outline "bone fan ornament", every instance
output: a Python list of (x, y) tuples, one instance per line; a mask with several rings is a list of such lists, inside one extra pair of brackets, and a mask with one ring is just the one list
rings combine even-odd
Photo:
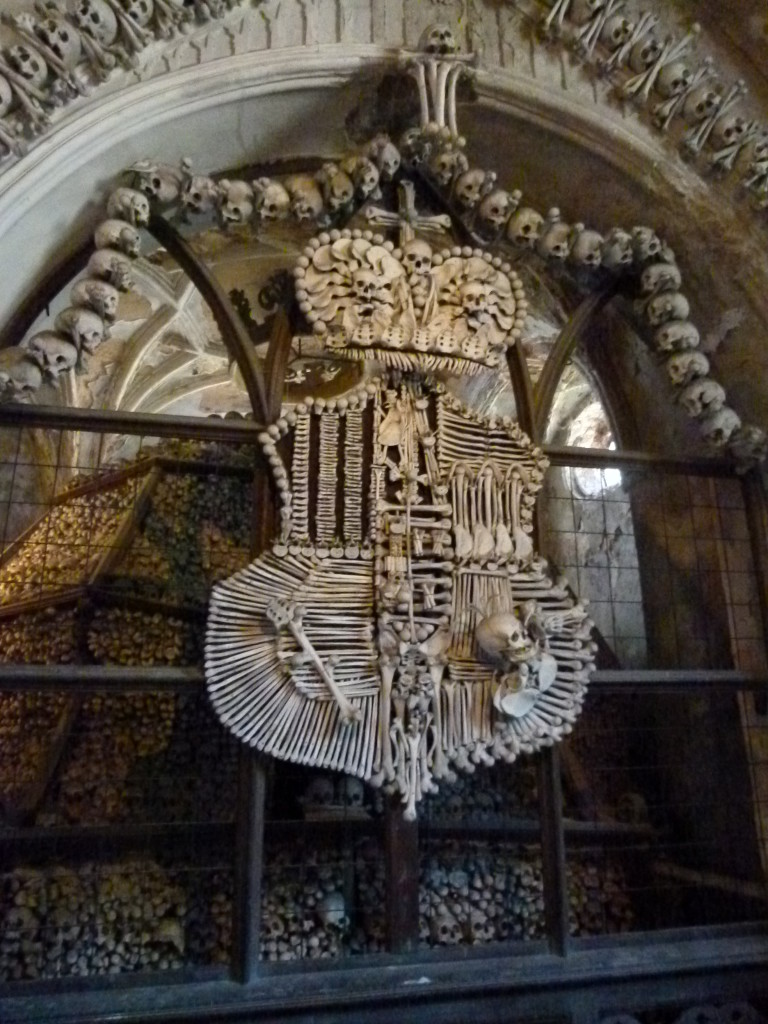
[[(469, 410), (424, 372), (422, 351), (399, 349), (390, 314), (376, 318), (381, 306), (397, 307), (414, 275), (435, 273), (426, 302), (434, 309), (461, 295), (468, 273), (511, 307), (507, 332), (489, 315), (503, 345), (524, 301), (520, 285), (509, 281), (509, 270), (462, 249), (406, 272), (399, 249), (368, 233), (335, 232), (313, 240), (302, 263), (305, 303), (312, 309), (326, 309), (324, 274), (332, 274), (333, 309), (321, 334), (330, 350), (353, 359), (355, 346), (400, 354), (403, 364), (339, 400), (305, 399), (259, 436), (282, 500), (281, 529), (270, 551), (214, 589), (209, 608), (205, 662), (209, 697), (222, 722), (245, 742), (275, 757), (355, 776), (401, 795), (406, 818), (413, 819), (423, 796), (463, 772), (551, 745), (572, 730), (585, 696), (594, 653), (588, 613), (551, 575), (531, 543), (533, 508), (547, 461), (511, 418), (494, 419)], [(466, 302), (442, 324), (445, 343), (470, 334), (469, 319), (484, 327), (483, 305)], [(352, 291), (354, 273), (376, 268), (374, 291)], [(375, 296), (382, 279), (402, 282), (395, 302)], [(352, 305), (369, 307), (365, 333), (346, 315)], [(337, 305), (342, 281), (349, 281), (350, 305)], [(457, 366), (471, 363), (477, 350), (469, 349)]]

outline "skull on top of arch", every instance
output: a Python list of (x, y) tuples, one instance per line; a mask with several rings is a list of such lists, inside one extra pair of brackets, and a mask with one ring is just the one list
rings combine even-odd
[(441, 23), (429, 26), (423, 33), (419, 43), (419, 49), (425, 53), (437, 55), (447, 55), (456, 53), (459, 48), (456, 37), (450, 26)]

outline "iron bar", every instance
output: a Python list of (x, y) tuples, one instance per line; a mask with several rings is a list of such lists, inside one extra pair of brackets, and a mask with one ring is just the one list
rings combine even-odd
[(727, 691), (758, 690), (765, 688), (768, 681), (766, 674), (727, 669), (651, 669), (643, 670), (631, 669), (615, 670), (595, 670), (590, 679), (590, 686), (601, 691), (628, 692), (638, 689), (657, 692), (694, 692), (702, 689)]
[(137, 666), (110, 666), (59, 664), (52, 665), (0, 664), (0, 692), (24, 691), (29, 692), (51, 692), (68, 690), (77, 693), (166, 692), (198, 692), (204, 684), (203, 670), (197, 667)]
[(549, 747), (542, 751), (539, 761), (539, 783), (541, 820), (540, 827), (542, 850), (542, 869), (544, 885), (544, 909), (547, 935), (550, 950), (553, 954), (563, 957), (567, 955), (569, 931), (569, 910), (562, 806), (563, 802), (559, 756), (556, 747)]
[(266, 786), (266, 772), (263, 758), (254, 750), (243, 743), (241, 748), (238, 793), (238, 811), (236, 837), (233, 962), (232, 968), (235, 979), (247, 985), (257, 977), (259, 970), (261, 919), (261, 902), (264, 848), (264, 817)]

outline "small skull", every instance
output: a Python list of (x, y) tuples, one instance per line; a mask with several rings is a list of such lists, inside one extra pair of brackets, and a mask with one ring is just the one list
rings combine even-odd
[(131, 170), (137, 175), (137, 184), (140, 191), (150, 198), (164, 205), (175, 202), (178, 198), (180, 193), (182, 180), (182, 172), (178, 169), (169, 165), (155, 163), (150, 160), (142, 160), (132, 166)]
[(346, 907), (343, 895), (337, 890), (324, 895), (317, 904), (316, 911), (321, 923), (327, 928), (333, 930), (342, 930), (346, 928), (349, 920), (346, 913)]
[(426, 139), (422, 127), (410, 127), (403, 133), (399, 141), (399, 149), (402, 162), (407, 166), (412, 168), (420, 166), (428, 161), (432, 152), (432, 143)]
[(239, 180), (231, 181), (223, 178), (219, 183), (219, 213), (225, 227), (234, 224), (245, 224), (249, 222), (253, 212), (253, 192), (251, 187), (248, 183)]
[(37, 89), (44, 87), (48, 77), (48, 66), (38, 52), (25, 45), (14, 45), (6, 50), (9, 62), (19, 75)]
[(87, 268), (87, 272), (90, 276), (102, 279), (112, 284), (120, 291), (128, 291), (133, 285), (133, 281), (131, 263), (125, 254), (117, 250), (106, 248), (96, 250), (90, 258)]
[(140, 225), (146, 226), (149, 222), (150, 214), (150, 208), (147, 196), (138, 190), (124, 187), (119, 187), (108, 198), (107, 211), (110, 218), (123, 218), (135, 226)]
[(325, 203), (332, 212), (338, 212), (351, 203), (354, 197), (354, 186), (351, 178), (335, 164), (327, 163), (316, 176), (322, 190)]
[(712, 86), (705, 83), (692, 90), (685, 102), (683, 110), (684, 119), (690, 124), (696, 124), (710, 117), (717, 112), (722, 103), (722, 96)]
[(688, 350), (677, 352), (670, 357), (665, 364), (668, 376), (672, 384), (677, 387), (683, 387), (695, 379), (706, 376), (710, 368), (708, 359), (702, 352)]
[(62, 62), (69, 70), (73, 70), (80, 61), (82, 53), (82, 46), (79, 35), (69, 23), (59, 16), (52, 15), (41, 21), (36, 28), (37, 34), (41, 40)]
[(68, 307), (59, 313), (55, 321), (55, 330), (69, 336), (79, 350), (83, 350), (92, 353), (95, 349), (106, 337), (106, 328), (103, 320), (92, 310), (79, 307)]
[(78, 350), (75, 344), (67, 337), (51, 331), (42, 331), (23, 341), (21, 347), (25, 349), (47, 375), (56, 381), (60, 373), (70, 370), (76, 365), (78, 358)]
[(635, 260), (640, 264), (644, 263), (660, 254), (662, 247), (661, 241), (651, 228), (644, 226), (635, 226), (632, 230), (632, 241)]
[(302, 797), (302, 803), (306, 806), (328, 806), (335, 804), (335, 790), (333, 781), (330, 776), (318, 775), (312, 777)]
[(646, 295), (651, 295), (663, 291), (675, 291), (680, 287), (682, 280), (680, 272), (675, 264), (661, 263), (654, 263), (646, 267), (641, 276), (640, 285), (642, 293)]
[(443, 23), (427, 27), (420, 40), (419, 49), (423, 52), (436, 55), (446, 55), (456, 53), (459, 49), (458, 44), (452, 29)]
[(716, 148), (721, 148), (733, 145), (741, 140), (747, 131), (748, 123), (744, 117), (735, 113), (728, 113), (717, 119), (713, 127), (709, 142)]
[(180, 195), (182, 205), (185, 210), (197, 214), (205, 214), (214, 209), (217, 203), (219, 192), (217, 185), (212, 178), (195, 174), (184, 183)]
[(460, 301), (469, 326), (474, 329), (478, 329), (484, 324), (491, 320), (491, 315), (488, 309), (488, 286), (475, 280), (462, 285)]
[(724, 406), (718, 410), (711, 413), (701, 420), (701, 433), (705, 440), (714, 447), (719, 448), (725, 446), (729, 441), (731, 437), (741, 426), (741, 419), (729, 406)]
[(357, 194), (362, 200), (372, 196), (380, 195), (379, 185), (380, 177), (379, 169), (372, 160), (367, 157), (358, 157), (350, 169), (343, 168), (351, 177)]
[(387, 137), (377, 137), (372, 144), (369, 154), (376, 164), (379, 170), (381, 178), (385, 181), (392, 181), (399, 171), (401, 164), (401, 156), (396, 146)]
[(73, 304), (88, 307), (105, 320), (111, 323), (116, 318), (119, 299), (119, 292), (115, 287), (104, 281), (89, 277), (76, 282), (71, 291), (70, 296)]
[(681, 352), (696, 348), (699, 344), (700, 338), (698, 329), (689, 321), (683, 319), (666, 322), (654, 332), (654, 345), (659, 352)]
[(612, 51), (618, 49), (628, 42), (634, 30), (634, 24), (624, 16), (616, 14), (606, 19), (601, 31), (600, 38), (601, 43), (608, 49)]
[(455, 183), (454, 194), (457, 201), (462, 208), (466, 210), (474, 208), (480, 201), (486, 179), (486, 172), (479, 169), (471, 169), (460, 174)]
[(657, 327), (671, 320), (685, 320), (689, 313), (689, 303), (683, 294), (679, 292), (665, 292), (651, 298), (646, 307), (646, 315), (651, 326)]
[(552, 208), (548, 213), (537, 247), (539, 255), (545, 258), (550, 258), (558, 260), (565, 260), (569, 253), (571, 237), (571, 227), (561, 220), (559, 208)]
[(429, 162), (429, 168), (432, 175), (441, 187), (447, 188), (458, 174), (468, 171), (468, 162), (466, 156), (460, 150), (448, 147), (434, 153)]
[(616, 270), (629, 265), (633, 262), (633, 249), (632, 238), (627, 232), (620, 228), (612, 228), (604, 239), (601, 260), (603, 266), (610, 270)]
[(352, 280), (352, 293), (358, 304), (358, 314), (364, 316), (371, 315), (378, 300), (379, 283), (375, 272), (367, 269), (360, 269), (354, 273)]
[(69, 9), (78, 27), (104, 46), (110, 46), (116, 41), (119, 28), (117, 18), (114, 12), (104, 0), (69, 0)]
[(430, 920), (430, 929), (433, 942), (439, 945), (447, 946), (460, 944), (463, 938), (462, 929), (456, 918), (445, 909)]
[(542, 215), (532, 208), (524, 207), (519, 209), (512, 215), (507, 223), (506, 235), (509, 240), (520, 247), (534, 248), (540, 237), (544, 221)]
[(472, 943), (476, 945), (486, 943), (492, 941), (495, 937), (495, 927), (492, 919), (485, 912), (478, 910), (471, 910), (469, 918), (469, 935)]
[(311, 177), (302, 175), (296, 175), (285, 178), (284, 183), (291, 198), (291, 211), (298, 221), (315, 220), (323, 213), (323, 201), (321, 192), (316, 182)]
[(496, 189), (488, 194), (481, 202), (478, 211), (478, 219), (486, 226), (497, 231), (502, 229), (507, 220), (517, 207), (521, 195), (518, 191), (511, 193), (501, 189)]
[(680, 95), (688, 89), (693, 77), (690, 68), (682, 61), (675, 61), (660, 68), (655, 84), (656, 91), (664, 98), (669, 98)]
[(719, 383), (708, 378), (698, 378), (684, 388), (679, 396), (680, 403), (691, 417), (700, 417), (705, 414), (714, 412), (722, 408), (726, 399), (726, 393)]
[(631, 49), (628, 62), (631, 69), (637, 73), (641, 73), (651, 67), (658, 59), (662, 51), (662, 44), (654, 35), (650, 34), (638, 41)]
[(601, 265), (604, 237), (594, 230), (585, 229), (582, 224), (576, 224), (573, 229), (570, 253), (570, 258), (575, 264), (592, 268)]
[(358, 809), (363, 807), (365, 800), (365, 789), (361, 780), (353, 776), (345, 776), (342, 782), (342, 790), (344, 798), (344, 802), (347, 807)]
[(146, 27), (151, 21), (154, 11), (154, 7), (153, 0), (120, 0), (122, 6), (128, 16), (140, 27)]
[(139, 232), (123, 220), (113, 219), (102, 222), (98, 227), (94, 235), (94, 241), (97, 248), (113, 248), (118, 249), (131, 257), (137, 257), (140, 253), (140, 246), (141, 242)]
[(730, 451), (735, 458), (743, 462), (761, 462), (768, 456), (768, 436), (765, 431), (758, 427), (751, 425), (743, 425), (732, 434), (729, 440)]
[(269, 221), (278, 220), (286, 218), (290, 211), (290, 195), (283, 185), (266, 177), (262, 177), (253, 182), (253, 186), (256, 208), (262, 220)]
[(43, 377), (41, 369), (36, 360), (20, 347), (15, 346), (0, 349), (0, 389), (5, 389), (12, 399), (23, 399), (29, 396), (43, 384)]
[(414, 276), (420, 276), (428, 274), (432, 265), (432, 250), (428, 243), (420, 239), (413, 239), (404, 245), (401, 260), (409, 277)]

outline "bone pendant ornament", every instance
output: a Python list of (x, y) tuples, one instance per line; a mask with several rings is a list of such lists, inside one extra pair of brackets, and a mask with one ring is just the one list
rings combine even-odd
[(471, 411), (427, 375), (434, 366), (469, 375), (520, 336), (525, 306), (523, 287), (510, 268), (478, 251), (436, 250), (415, 231), (435, 228), (410, 205), (389, 225), (400, 232), (400, 247), (371, 232), (323, 232), (308, 245), (296, 268), (297, 297), (322, 346), (342, 359), (375, 358), (382, 374), (341, 400), (304, 399), (259, 436), (282, 504), (278, 534), (270, 548), (249, 566), (214, 587), (209, 607), (205, 662), (209, 698), (222, 723), (245, 742), (278, 758), (353, 776), (400, 795), (406, 819), (415, 818), (420, 799), (461, 772), (548, 746), (571, 731), (585, 697), (594, 651), (587, 612), (552, 576), (532, 545), (533, 508), (547, 462), (512, 418), (494, 419)]

